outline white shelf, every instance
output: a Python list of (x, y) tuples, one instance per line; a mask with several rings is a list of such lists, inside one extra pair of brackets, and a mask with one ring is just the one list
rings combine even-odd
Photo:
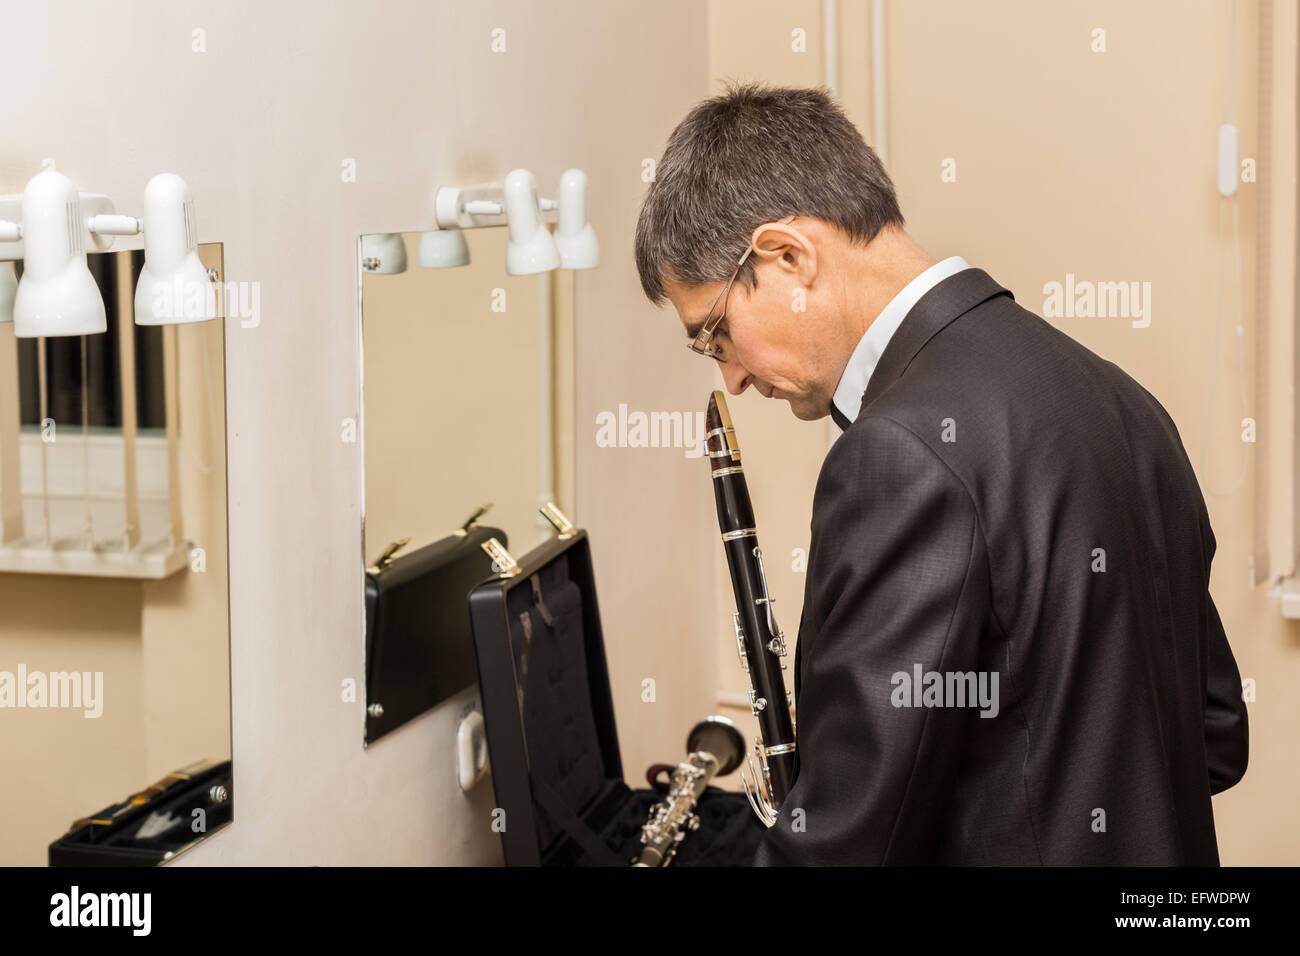
[(139, 547), (130, 552), (107, 549), (91, 551), (60, 543), (52, 547), (43, 544), (16, 542), (0, 546), (0, 572), (77, 575), (141, 579), (163, 579), (188, 566), (192, 542), (185, 542), (169, 551), (165, 540), (152, 545)]

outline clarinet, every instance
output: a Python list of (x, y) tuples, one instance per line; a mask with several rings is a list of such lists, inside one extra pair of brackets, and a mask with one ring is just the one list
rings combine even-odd
[(751, 708), (759, 723), (761, 738), (755, 741), (755, 757), (749, 759), (750, 778), (741, 773), (745, 792), (756, 815), (768, 828), (774, 824), (783, 801), (791, 788), (796, 747), (794, 724), (782, 673), (786, 651), (783, 634), (774, 618), (755, 527), (755, 521), (734, 430), (723, 392), (713, 391), (706, 413), (706, 447), (711, 469), (719, 522), (737, 609), (732, 619), (740, 662), (749, 675)]
[(671, 862), (686, 834), (699, 828), (701, 820), (695, 810), (701, 796), (713, 778), (725, 775), (736, 769), (744, 759), (745, 745), (743, 737), (731, 721), (723, 717), (710, 716), (696, 724), (687, 738), (688, 759), (676, 767), (671, 774), (669, 791), (663, 800), (653, 806), (639, 838), (643, 847), (633, 865), (639, 867), (666, 866)]

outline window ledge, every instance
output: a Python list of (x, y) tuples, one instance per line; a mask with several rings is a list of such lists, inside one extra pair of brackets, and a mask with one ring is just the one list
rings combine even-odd
[(186, 541), (169, 550), (166, 540), (139, 547), (129, 552), (106, 549), (88, 550), (71, 544), (57, 543), (54, 547), (18, 541), (0, 547), (0, 572), (76, 575), (141, 579), (163, 579), (186, 567), (193, 543)]

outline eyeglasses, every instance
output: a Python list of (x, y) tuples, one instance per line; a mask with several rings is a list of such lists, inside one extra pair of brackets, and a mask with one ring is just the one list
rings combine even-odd
[(752, 242), (739, 261), (736, 269), (717, 299), (710, 308), (709, 315), (717, 308), (719, 302), (723, 303), (722, 312), (715, 318), (708, 318), (695, 337), (687, 346), (694, 352), (710, 357), (721, 363), (725, 363), (726, 359), (711, 342), (715, 329), (726, 316), (726, 305), (730, 290), (742, 267), (752, 252)]
[[(708, 318), (692, 341), (688, 344), (688, 348), (694, 352), (714, 359), (720, 363), (725, 363), (727, 358), (711, 344), (717, 326), (725, 319), (729, 292), (743, 266), (753, 251), (752, 240), (738, 263), (736, 269), (724, 288), (709, 310), (710, 317), (721, 301), (723, 310), (714, 318)], [(790, 216), (781, 221), (785, 224), (791, 223), (796, 216)]]

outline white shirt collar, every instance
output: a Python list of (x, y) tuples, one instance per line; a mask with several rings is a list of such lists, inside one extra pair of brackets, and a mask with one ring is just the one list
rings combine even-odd
[(961, 256), (951, 256), (931, 266), (911, 280), (885, 307), (867, 329), (846, 366), (833, 397), (834, 406), (851, 422), (856, 420), (868, 383), (887, 344), (908, 313), (923, 296), (941, 281), (960, 271), (971, 268)]

